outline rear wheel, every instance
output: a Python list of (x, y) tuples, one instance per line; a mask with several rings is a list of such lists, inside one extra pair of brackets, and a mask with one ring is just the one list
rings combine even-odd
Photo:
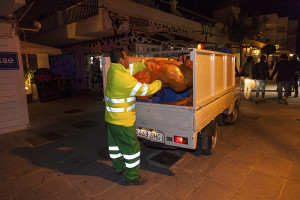
[(235, 124), (238, 119), (239, 115), (239, 107), (238, 102), (236, 102), (232, 113), (228, 116), (228, 120), (227, 122), (231, 125)]
[(218, 126), (215, 120), (213, 120), (203, 129), (202, 129), (200, 133), (198, 133), (197, 143), (197, 147), (196, 152), (201, 153), (205, 155), (211, 155), (214, 151), (216, 146), (218, 133)]

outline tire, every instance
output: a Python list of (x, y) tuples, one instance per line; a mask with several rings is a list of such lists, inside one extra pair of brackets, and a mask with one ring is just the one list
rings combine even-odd
[(215, 120), (213, 120), (201, 131), (198, 134), (197, 143), (197, 147), (196, 152), (200, 153), (200, 152), (205, 155), (211, 155), (214, 151), (216, 146), (218, 133), (218, 125)]
[(239, 115), (239, 107), (238, 102), (236, 102), (234, 107), (233, 111), (228, 117), (227, 123), (231, 125), (235, 124), (238, 119)]
[(228, 116), (222, 113), (221, 114), (217, 116), (215, 120), (216, 120), (218, 125), (220, 126), (224, 126), (228, 125), (226, 122), (226, 118)]

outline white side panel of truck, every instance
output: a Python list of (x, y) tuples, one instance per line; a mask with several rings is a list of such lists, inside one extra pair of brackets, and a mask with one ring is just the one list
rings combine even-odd
[(191, 59), (194, 65), (193, 68), (193, 107), (196, 108), (204, 105), (223, 95), (234, 88), (234, 57), (228, 54), (216, 52), (201, 50), (194, 50), (191, 54)]
[(195, 109), (195, 131), (199, 131), (202, 129), (211, 121), (230, 106), (234, 104), (234, 94), (235, 82), (234, 69), (235, 59), (233, 55), (217, 52), (201, 50), (194, 50), (191, 54), (191, 59), (193, 59), (194, 66), (193, 67), (193, 82), (194, 80), (193, 89), (193, 106)]

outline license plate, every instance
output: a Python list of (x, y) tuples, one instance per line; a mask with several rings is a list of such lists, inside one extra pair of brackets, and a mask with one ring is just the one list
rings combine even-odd
[(146, 129), (144, 128), (137, 128), (136, 130), (137, 136), (143, 138), (157, 142), (159, 142), (163, 143), (164, 141), (164, 137), (163, 133), (158, 132), (158, 131)]

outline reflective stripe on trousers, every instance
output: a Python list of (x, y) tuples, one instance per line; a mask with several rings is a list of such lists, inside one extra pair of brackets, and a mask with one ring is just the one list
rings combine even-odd
[[(119, 148), (116, 146), (110, 146), (109, 149), (109, 151), (114, 151), (117, 153), (115, 154), (110, 153), (109, 155), (111, 159), (114, 159), (119, 158), (123, 156), (126, 161), (134, 160), (135, 159), (139, 157), (140, 157), (140, 152), (138, 152), (135, 154), (131, 155), (127, 155), (119, 153)], [(140, 164), (140, 159), (139, 159), (133, 163), (131, 163), (125, 162), (126, 169), (127, 168), (133, 168)]]

